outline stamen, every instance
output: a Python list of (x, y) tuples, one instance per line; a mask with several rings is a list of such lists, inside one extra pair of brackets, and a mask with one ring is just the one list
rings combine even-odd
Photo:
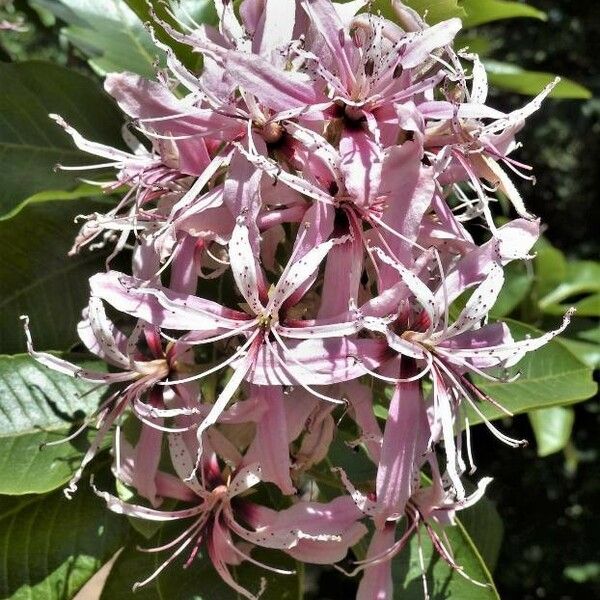
[(175, 385), (179, 385), (204, 378), (228, 366), (238, 358), (242, 356), (261, 332), (262, 331), (258, 329), (253, 332), (249, 339), (231, 356), (214, 367), (195, 375), (183, 379), (171, 380), (167, 380), (163, 382), (158, 382), (157, 385), (168, 386)]
[[(282, 368), (304, 389), (312, 395), (320, 399), (337, 404), (345, 404), (344, 401), (322, 394), (313, 389), (307, 385), (299, 378), (295, 376), (287, 364), (282, 360), (277, 351), (273, 346), (268, 337), (265, 337), (266, 344), (271, 354)], [(310, 374), (314, 374), (308, 368), (297, 360), (290, 349), (286, 347), (283, 341), (273, 328), (271, 332), (285, 353), (285, 356), (306, 372)]]

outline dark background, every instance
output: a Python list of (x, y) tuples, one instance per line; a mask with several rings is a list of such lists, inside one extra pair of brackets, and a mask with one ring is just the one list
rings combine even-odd
[[(536, 0), (529, 3), (549, 13), (547, 23), (526, 19), (502, 22), (482, 29), (495, 43), (493, 57), (531, 69), (561, 74), (581, 83), (593, 92), (593, 98), (585, 101), (549, 100), (529, 121), (519, 137), (525, 147), (519, 153), (524, 161), (535, 166), (536, 186), (520, 185), (528, 208), (541, 217), (546, 227), (545, 236), (571, 258), (600, 259), (600, 4), (594, 1)], [(496, 503), (504, 522), (505, 536), (495, 576), (500, 595), (505, 600), (545, 598), (555, 600), (586, 600), (600, 597), (600, 527), (596, 511), (600, 509), (600, 488), (598, 452), (599, 406), (597, 398), (577, 406), (572, 444), (566, 451), (543, 459), (537, 458), (533, 445), (523, 450), (512, 450), (489, 438), (485, 431), (478, 431), (475, 441), (481, 472), (496, 477), (498, 484), (490, 486), (490, 496)], [(515, 437), (534, 438), (525, 416), (514, 419), (512, 430)], [(522, 97), (498, 95), (498, 106), (522, 104)]]

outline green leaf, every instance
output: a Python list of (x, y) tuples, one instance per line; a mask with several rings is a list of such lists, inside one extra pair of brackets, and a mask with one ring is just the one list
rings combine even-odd
[(581, 362), (586, 364), (592, 369), (600, 368), (600, 343), (594, 343), (568, 338), (562, 338), (562, 342)]
[[(555, 74), (543, 72), (526, 70), (517, 65), (486, 59), (483, 62), (487, 72), (489, 83), (493, 86), (513, 92), (532, 96), (536, 95), (548, 84), (556, 78)], [(561, 77), (560, 81), (549, 96), (556, 98), (587, 99), (593, 95), (587, 88), (567, 78)]]
[(495, 303), (490, 312), (496, 318), (504, 317), (509, 314), (523, 301), (530, 291), (533, 283), (533, 275), (523, 263), (512, 262), (504, 268), (505, 278), (505, 283)]
[(67, 253), (80, 226), (73, 222), (76, 215), (83, 213), (87, 214), (100, 208), (100, 204), (81, 201), (30, 203), (11, 219), (0, 221), (0, 237), (3, 241), (3, 259), (0, 264), (0, 287), (4, 292), (0, 300), (0, 337), (2, 341), (2, 351), (6, 353), (16, 353), (25, 351), (24, 333), (19, 316), (25, 314), (30, 316), (34, 343), (38, 349), (66, 349), (77, 341), (76, 325), (80, 318), (81, 310), (87, 302), (88, 290), (87, 279), (101, 268), (103, 264), (99, 255), (84, 251), (79, 256), (68, 257)]
[[(590, 398), (596, 393), (597, 387), (593, 380), (591, 369), (580, 361), (560, 340), (555, 338), (537, 351), (527, 354), (516, 366), (509, 369), (509, 376), (521, 373), (520, 377), (512, 383), (492, 382), (479, 377), (473, 377), (479, 387), (505, 408), (515, 414), (560, 405), (567, 405)], [(526, 335), (539, 336), (542, 332), (525, 324), (506, 319), (515, 339), (524, 339)], [(480, 403), (479, 408), (489, 419), (502, 418), (503, 413), (488, 403)], [(469, 410), (470, 423), (477, 423), (483, 420), (477, 415)]]
[(595, 320), (587, 319), (578, 319), (577, 324), (582, 326), (579, 330), (572, 333), (573, 337), (567, 338), (562, 338), (563, 343), (583, 362), (594, 369), (600, 367), (600, 327)]
[(600, 327), (598, 327), (596, 322), (591, 322), (595, 324), (591, 328), (580, 331), (575, 335), (582, 340), (588, 341), (595, 344), (600, 345)]
[(563, 573), (566, 578), (577, 583), (584, 583), (592, 581), (600, 581), (600, 562), (589, 562), (584, 564), (569, 566), (564, 569)]
[(575, 415), (572, 408), (559, 406), (533, 411), (528, 416), (536, 439), (538, 456), (544, 457), (559, 451), (563, 449), (569, 441), (573, 427)]
[(534, 247), (535, 257), (533, 262), (535, 274), (535, 281), (536, 293), (538, 297), (547, 294), (561, 283), (566, 276), (567, 272), (567, 262), (566, 258), (562, 252), (553, 246), (544, 238), (540, 238)]
[[(56, 372), (42, 366), (26, 354), (13, 356), (0, 356), (0, 494), (16, 495), (48, 492), (64, 485), (78, 466), (88, 445), (85, 434), (67, 443), (40, 448), (42, 444), (59, 441), (74, 429), (98, 407), (103, 390), (92, 391), (93, 385)], [(100, 362), (85, 362), (79, 355), (62, 355), (67, 359), (98, 370), (103, 369)]]
[(35, 0), (35, 4), (50, 11), (68, 25), (62, 31), (65, 38), (86, 56), (91, 67), (100, 75), (116, 71), (128, 71), (151, 77), (155, 71), (153, 64), (157, 57), (162, 57), (162, 52), (155, 46), (149, 33), (136, 15), (123, 0), (46, 0)]
[(484, 497), (473, 506), (459, 513), (459, 519), (467, 531), (488, 569), (493, 573), (496, 567), (501, 548), (504, 531), (503, 522), (493, 503), (488, 498)]
[[(404, 0), (404, 3), (415, 10), (419, 15), (424, 16), (427, 23), (432, 25), (444, 20), (454, 17), (459, 17), (464, 18), (466, 14), (461, 5), (461, 0)], [(372, 11), (378, 11), (385, 17), (397, 23), (398, 19), (392, 8), (389, 0), (376, 0), (372, 5)]]
[[(561, 315), (571, 306), (575, 306), (578, 316), (590, 316), (595, 317), (600, 316), (600, 263), (592, 261), (571, 261), (566, 264), (566, 271), (556, 287), (539, 300), (538, 304), (540, 309), (547, 314)], [(586, 294), (591, 294), (583, 299), (576, 298), (572, 301), (568, 300), (573, 297), (578, 297)]]
[(122, 119), (116, 106), (94, 81), (71, 70), (49, 63), (34, 61), (15, 64), (0, 63), (0, 153), (3, 168), (2, 183), (0, 190), (0, 216), (15, 210), (22, 201), (43, 190), (67, 189), (75, 186), (80, 175), (62, 171), (54, 173), (54, 168), (57, 163), (76, 165), (99, 161), (75, 148), (71, 139), (62, 129), (48, 117), (48, 113), (58, 113), (85, 136), (99, 142), (118, 146), (122, 144), (120, 133)]
[(463, 24), (465, 28), (472, 27), (486, 23), (506, 19), (522, 17), (537, 18), (535, 19), (546, 20), (547, 16), (544, 12), (522, 2), (499, 0), (462, 0), (461, 6), (466, 11), (466, 18), (463, 19)]
[(0, 502), (0, 563), (3, 567), (0, 571), (0, 598), (14, 600), (70, 600), (85, 583), (113, 555), (124, 542), (127, 534), (126, 520), (111, 513), (84, 483), (72, 501), (68, 501), (61, 492), (36, 497), (2, 498)]
[[(478, 586), (452, 570), (437, 554), (429, 537), (423, 529), (421, 536), (421, 542), (430, 600), (458, 599), (463, 600), (499, 600), (499, 596), (492, 579), (490, 571), (470, 534), (461, 519), (456, 519), (456, 525), (443, 530), (447, 537), (447, 543), (456, 562), (463, 568), (465, 575), (486, 586)], [(395, 596), (404, 600), (423, 600), (423, 592), (421, 566), (419, 555), (419, 536), (413, 536), (407, 548), (394, 560), (392, 570), (395, 587)], [(490, 531), (490, 535), (498, 536), (498, 529)], [(480, 516), (473, 516), (473, 523), (477, 523), (477, 519), (484, 519)], [(467, 509), (461, 516), (474, 509)], [(492, 526), (497, 529), (497, 522)]]
[(12, 210), (4, 215), (0, 216), (0, 221), (7, 220), (15, 216), (26, 206), (30, 204), (52, 201), (66, 201), (92, 197), (98, 195), (98, 187), (90, 184), (82, 183), (74, 189), (69, 191), (63, 190), (48, 190), (37, 193), (24, 200)]
[[(107, 580), (101, 596), (101, 600), (163, 600), (173, 598), (180, 600), (239, 600), (240, 596), (223, 582), (208, 558), (204, 553), (205, 546), (189, 568), (183, 570), (183, 565), (189, 556), (191, 549), (185, 552), (171, 564), (154, 580), (134, 593), (131, 588), (135, 582), (142, 581), (151, 575), (172, 553), (173, 549), (164, 552), (150, 554), (140, 552), (134, 543), (124, 549), (117, 559)], [(298, 570), (295, 575), (278, 575), (245, 562), (237, 567), (231, 566), (230, 570), (235, 579), (253, 594), (258, 592), (262, 578), (266, 578), (266, 590), (260, 599), (267, 600), (295, 600), (302, 597), (301, 586), (302, 569), (300, 565), (282, 553), (260, 549), (252, 551), (252, 557), (266, 564), (280, 568)], [(144, 547), (162, 545), (173, 539), (182, 532), (186, 524), (180, 523), (163, 527), (151, 544), (145, 540), (140, 544)]]

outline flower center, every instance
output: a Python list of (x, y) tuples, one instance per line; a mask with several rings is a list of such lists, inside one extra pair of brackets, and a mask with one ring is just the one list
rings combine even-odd
[(166, 359), (162, 358), (149, 361), (134, 361), (134, 367), (141, 377), (151, 376), (157, 379), (163, 379), (169, 374), (170, 368)]
[(262, 136), (267, 144), (274, 144), (280, 141), (283, 136), (285, 130), (282, 125), (276, 122), (267, 122), (262, 128)]

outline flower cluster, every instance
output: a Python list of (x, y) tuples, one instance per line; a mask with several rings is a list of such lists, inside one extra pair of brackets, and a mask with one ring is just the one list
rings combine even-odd
[[(337, 4), (329, 0), (244, 0), (238, 8), (229, 0), (214, 0), (220, 20), (218, 30), (186, 17), (179, 30), (153, 16), (173, 39), (203, 56), (202, 73), (189, 72), (169, 47), (155, 40), (168, 57), (154, 82), (129, 73), (108, 74), (104, 85), (130, 119), (123, 132), (129, 151), (110, 147), (85, 139), (58, 115), (52, 117), (71, 135), (78, 148), (103, 159), (94, 168), (115, 170), (114, 180), (100, 182), (106, 192), (121, 194), (121, 200), (108, 213), (88, 215), (72, 251), (111, 245), (106, 271), (90, 278), (91, 297), (78, 329), (84, 345), (114, 369), (94, 373), (35, 349), (28, 334), (29, 353), (49, 367), (87, 381), (118, 386), (97, 411), (99, 433), (65, 492), (72, 495), (84, 470), (114, 426), (114, 476), (138, 495), (135, 503), (97, 489), (112, 511), (150, 520), (186, 522), (180, 535), (159, 549), (169, 555), (147, 582), (183, 553), (191, 563), (202, 545), (222, 578), (244, 598), (257, 598), (261, 590), (247, 590), (235, 581), (229, 567), (250, 560), (253, 546), (278, 549), (301, 561), (329, 564), (342, 560), (362, 536), (371, 535), (367, 557), (354, 565), (362, 574), (358, 598), (392, 598), (391, 561), (415, 534), (427, 533), (440, 557), (465, 577), (443, 532), (458, 512), (480, 499), (490, 479), (482, 478), (473, 494), (466, 494), (461, 475), (474, 469), (466, 408), (473, 412), (505, 443), (519, 446), (485, 418), (482, 403), (498, 404), (476, 385), (470, 375), (501, 381), (506, 369), (565, 329), (570, 314), (556, 332), (515, 342), (505, 324), (487, 320), (504, 282), (504, 265), (528, 258), (540, 225), (526, 210), (507, 170), (530, 180), (529, 167), (511, 158), (515, 134), (551, 89), (551, 85), (522, 109), (507, 114), (486, 106), (487, 78), (478, 56), (451, 47), (462, 23), (454, 18), (431, 27), (398, 0), (392, 0), (395, 23), (369, 11), (365, 0)], [(341, 495), (326, 502), (313, 502), (310, 471), (327, 456), (341, 414), (353, 421), (360, 445), (374, 464), (377, 476), (369, 489), (334, 467)], [(491, 213), (497, 191), (508, 199), (519, 217), (498, 228)], [(275, 510), (251, 498), (265, 484), (278, 492), (287, 508)], [(112, 259), (124, 250), (133, 250), (130, 274), (111, 269)], [(373, 411), (389, 391), (385, 424)], [(125, 436), (119, 425), (126, 415), (136, 424)], [(472, 221), (479, 225), (477, 242), (465, 226)], [(120, 325), (118, 329), (104, 312), (107, 304)], [(181, 502), (170, 511), (164, 506), (166, 498)], [(161, 455), (163, 446), (169, 448), (170, 467)]]

